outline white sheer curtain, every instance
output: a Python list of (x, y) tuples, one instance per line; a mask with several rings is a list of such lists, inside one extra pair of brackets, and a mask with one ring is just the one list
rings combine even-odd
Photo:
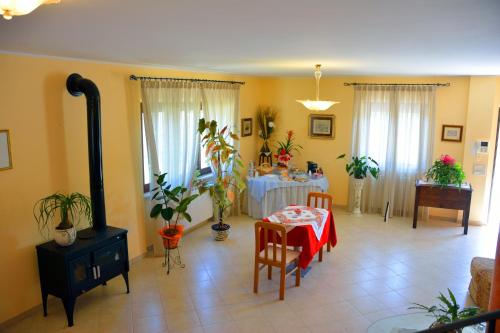
[[(208, 120), (216, 120), (220, 129), (227, 125), (230, 130), (236, 133), (239, 133), (239, 100), (240, 86), (239, 84), (220, 82), (204, 82), (202, 84), (203, 116)], [(236, 216), (240, 214), (240, 197), (238, 194), (233, 207), (233, 212)], [(231, 140), (236, 149), (239, 149), (239, 142)]]
[[(200, 116), (201, 96), (201, 91), (199, 83), (187, 81), (161, 80), (147, 80), (141, 81), (142, 103), (144, 118), (145, 133), (147, 144), (150, 169), (150, 188), (154, 188), (155, 180), (154, 174), (168, 172), (166, 179), (173, 186), (182, 185), (188, 187), (192, 179), (193, 174), (196, 168), (200, 149), (199, 138), (197, 131), (198, 121)], [(148, 221), (148, 244), (153, 244), (155, 254), (162, 254), (162, 246), (161, 239), (156, 233), (162, 223), (158, 218), (155, 222)], [(152, 202), (147, 199), (146, 213), (148, 217)]]
[[(379, 180), (367, 178), (363, 192), (361, 209), (365, 212), (383, 212), (387, 201), (390, 203), (389, 215), (408, 216), (412, 215), (415, 195), (415, 180), (423, 175), (432, 162), (434, 136), (435, 86), (417, 85), (355, 85), (352, 155), (367, 155), (375, 159), (380, 165), (381, 172)], [(350, 207), (353, 203), (352, 191), (350, 191)]]
[(240, 85), (236, 84), (220, 82), (204, 82), (202, 85), (203, 109), (204, 117), (210, 120), (216, 120), (219, 126), (229, 125), (229, 128), (233, 131), (238, 131), (239, 105), (239, 99)]

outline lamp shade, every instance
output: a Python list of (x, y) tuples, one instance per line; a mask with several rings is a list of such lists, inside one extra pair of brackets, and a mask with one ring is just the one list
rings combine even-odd
[(321, 65), (319, 64), (315, 66), (316, 68), (315, 72), (316, 88), (316, 99), (314, 100), (295, 100), (300, 103), (306, 108), (309, 110), (314, 111), (324, 111), (330, 108), (331, 106), (341, 102), (324, 100), (319, 100), (319, 84), (321, 76), (321, 69), (320, 71)]
[(0, 0), (0, 13), (5, 19), (10, 20), (13, 16), (17, 16), (29, 14), (31, 12), (41, 5), (44, 4), (48, 4), (57, 3), (61, 0)]
[(306, 108), (312, 111), (324, 111), (328, 109), (332, 106), (332, 105), (340, 103), (339, 102), (333, 101), (311, 100), (297, 100), (297, 102), (301, 103)]

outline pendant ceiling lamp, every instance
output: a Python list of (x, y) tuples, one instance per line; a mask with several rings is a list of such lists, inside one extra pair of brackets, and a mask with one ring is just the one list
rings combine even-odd
[(314, 100), (298, 100), (296, 101), (304, 105), (308, 110), (315, 111), (324, 111), (330, 108), (331, 106), (341, 102), (324, 100), (319, 100), (319, 83), (321, 76), (321, 69), (320, 71), (321, 66), (322, 65), (318, 64), (314, 67), (316, 68), (315, 72), (316, 86), (316, 99)]
[(41, 5), (46, 4), (50, 4), (59, 3), (61, 0), (0, 0), (0, 15), (3, 15), (4, 19), (9, 20), (14, 16), (19, 16), (28, 14), (34, 10)]

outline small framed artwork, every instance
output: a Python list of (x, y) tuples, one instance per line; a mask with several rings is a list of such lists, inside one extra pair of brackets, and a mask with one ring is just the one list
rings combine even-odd
[(241, 119), (241, 135), (242, 137), (251, 136), (253, 131), (253, 122), (252, 118), (245, 118)]
[(4, 170), (11, 169), (12, 167), (12, 162), (11, 151), (9, 134), (9, 130), (0, 130), (0, 170)]
[(312, 138), (335, 139), (335, 115), (328, 115), (310, 114), (309, 117), (309, 136)]
[(463, 126), (457, 125), (442, 125), (442, 133), (441, 140), (444, 141), (457, 142), (461, 142), (462, 138)]

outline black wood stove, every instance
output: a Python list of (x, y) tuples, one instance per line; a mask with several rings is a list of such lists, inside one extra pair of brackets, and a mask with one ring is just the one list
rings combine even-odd
[(75, 243), (68, 247), (62, 247), (52, 241), (36, 246), (38, 262), (43, 308), (44, 316), (47, 316), (47, 298), (49, 294), (61, 299), (65, 309), (69, 327), (73, 325), (73, 313), (76, 297), (100, 285), (106, 285), (106, 281), (121, 274), (125, 281), (128, 294), (129, 290), (128, 275), (129, 268), (127, 238), (127, 230), (113, 227), (106, 225), (106, 221), (103, 182), (101, 133), (100, 118), (100, 96), (97, 86), (90, 80), (82, 78), (79, 74), (71, 74), (68, 78), (66, 84), (68, 92), (74, 96), (85, 95), (87, 102), (87, 115), (90, 185), (92, 208), (93, 227), (78, 231), (78, 237)]

